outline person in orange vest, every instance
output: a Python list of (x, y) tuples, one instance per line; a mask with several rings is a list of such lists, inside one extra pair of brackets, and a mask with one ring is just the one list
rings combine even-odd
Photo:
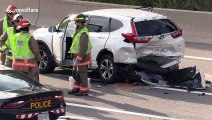
[[(0, 20), (0, 36), (6, 31), (8, 27), (12, 27), (13, 25), (11, 21), (13, 20), (13, 18), (17, 13), (16, 9), (17, 10), (16, 6), (12, 5), (9, 5), (5, 11), (6, 14), (3, 19)], [(5, 65), (6, 58), (6, 54), (3, 52), (2, 51), (0, 47), (1, 55), (1, 61), (2, 63), (0, 64)]]
[(19, 23), (17, 27), (20, 31), (19, 33), (15, 34), (15, 43), (14, 48), (12, 48), (13, 63), (12, 66), (15, 70), (17, 70), (21, 71), (25, 73), (30, 77), (35, 80), (39, 82), (39, 71), (38, 66), (37, 64), (40, 59), (40, 54), (39, 47), (37, 42), (32, 35), (32, 34), (29, 33), (29, 29), (30, 23), (28, 20), (24, 19), (22, 19)]
[(72, 72), (74, 80), (75, 80), (74, 86), (72, 90), (67, 93), (72, 94), (73, 94), (76, 96), (87, 96), (89, 91), (88, 82), (88, 76), (87, 78), (88, 70), (88, 66), (90, 66), (92, 61), (91, 58), (91, 52), (92, 46), (89, 35), (87, 27), (85, 27), (85, 24), (87, 20), (85, 15), (81, 14), (78, 14), (75, 19), (76, 29), (73, 41), (69, 51), (74, 57), (74, 68)]
[(17, 27), (19, 23), (19, 21), (23, 19), (23, 16), (20, 14), (16, 14), (13, 19), (12, 21), (13, 25), (13, 27), (9, 27), (3, 34), (0, 38), (0, 45), (2, 52), (3, 52), (7, 55), (6, 56), (5, 66), (12, 68), (12, 49), (11, 49), (14, 44), (15, 40), (15, 34), (19, 32), (19, 30), (17, 30)]

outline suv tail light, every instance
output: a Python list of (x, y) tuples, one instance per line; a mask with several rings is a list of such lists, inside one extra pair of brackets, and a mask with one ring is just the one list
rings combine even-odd
[(24, 101), (17, 101), (19, 102), (14, 102), (4, 103), (1, 107), (1, 108), (6, 109), (14, 109), (22, 107), (24, 105)]
[(150, 38), (139, 39), (135, 36), (137, 36), (137, 34), (134, 22), (132, 20), (131, 24), (132, 30), (133, 33), (122, 33), (122, 35), (126, 40), (127, 38), (128, 42), (135, 43), (147, 43), (152, 39)]
[(174, 38), (177, 38), (181, 36), (182, 36), (182, 29), (180, 29), (175, 33), (174, 33), (170, 35)]

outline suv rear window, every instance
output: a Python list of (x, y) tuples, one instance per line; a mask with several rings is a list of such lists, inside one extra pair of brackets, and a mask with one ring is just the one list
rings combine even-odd
[(160, 35), (162, 34), (174, 32), (178, 30), (178, 29), (174, 24), (173, 22), (168, 19), (155, 19), (157, 20), (153, 20), (143, 21), (135, 22), (135, 26), (137, 31), (138, 36), (149, 36)]

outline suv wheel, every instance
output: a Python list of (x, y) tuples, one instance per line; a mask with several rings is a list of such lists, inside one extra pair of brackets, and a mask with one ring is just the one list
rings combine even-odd
[(113, 59), (114, 58), (110, 55), (103, 55), (100, 60), (99, 62), (98, 60), (98, 70), (100, 77), (103, 81), (107, 83), (111, 83), (115, 82), (116, 72), (115, 65)]
[(55, 68), (55, 66), (52, 56), (51, 58), (51, 53), (50, 52), (45, 46), (41, 45), (39, 46), (41, 58), (39, 65), (40, 73), (44, 73), (43, 74), (52, 72)]

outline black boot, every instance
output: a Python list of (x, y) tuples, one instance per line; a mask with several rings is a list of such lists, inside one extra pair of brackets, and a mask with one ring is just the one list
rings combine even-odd
[(75, 88), (70, 91), (68, 91), (68, 94), (75, 94), (79, 92), (81, 90), (79, 88)]
[(80, 91), (74, 94), (76, 96), (88, 96), (88, 92), (84, 92)]

